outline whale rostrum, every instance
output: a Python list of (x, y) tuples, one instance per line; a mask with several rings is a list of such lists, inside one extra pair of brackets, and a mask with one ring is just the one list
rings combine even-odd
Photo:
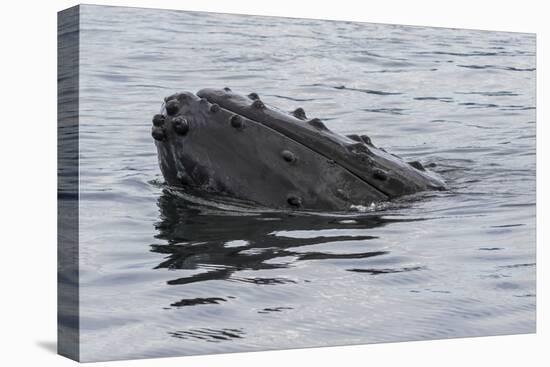
[(441, 178), (426, 169), (417, 161), (408, 163), (396, 156), (376, 147), (367, 135), (341, 135), (332, 131), (318, 118), (307, 118), (304, 109), (300, 107), (288, 113), (265, 104), (256, 92), (246, 96), (235, 93), (228, 88), (218, 89), (202, 89), (196, 95), (189, 92), (176, 93), (166, 98), (160, 114), (153, 116), (152, 136), (156, 144), (160, 169), (167, 184), (176, 187), (186, 187), (248, 201), (268, 208), (325, 211), (346, 211), (358, 205), (365, 206), (426, 190), (441, 190), (447, 188)]

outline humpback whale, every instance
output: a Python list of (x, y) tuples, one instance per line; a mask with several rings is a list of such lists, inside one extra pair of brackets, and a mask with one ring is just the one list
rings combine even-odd
[(182, 92), (166, 97), (159, 113), (153, 116), (152, 136), (156, 145), (160, 169), (167, 184), (176, 187), (192, 189), (196, 192), (214, 193), (270, 208), (281, 209), (325, 211), (347, 211), (360, 205), (364, 206), (427, 190), (442, 190), (446, 188), (444, 181), (417, 161), (407, 162), (395, 155), (375, 146), (367, 135), (342, 135), (332, 131), (318, 118), (308, 118), (303, 108), (298, 108), (289, 113), (265, 104), (256, 92), (245, 95), (234, 93), (230, 88), (216, 89), (207, 88), (196, 93)]

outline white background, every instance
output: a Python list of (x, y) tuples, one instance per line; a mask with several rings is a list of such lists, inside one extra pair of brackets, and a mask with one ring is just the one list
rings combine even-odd
[[(1, 121), (0, 136), (0, 205), (2, 216), (0, 222), (0, 366), (71, 365), (76, 363), (54, 354), (56, 339), (56, 20), (56, 12), (78, 2), (61, 0), (33, 1), (1, 1), (0, 22)], [(549, 229), (543, 225), (548, 216), (542, 209), (547, 204), (548, 170), (542, 163), (548, 156), (548, 126), (544, 120), (544, 86), (550, 85), (544, 69), (548, 66), (549, 12), (544, 9), (545, 1), (499, 1), (465, 0), (447, 1), (403, 0), (355, 1), (341, 0), (326, 2), (273, 0), (137, 1), (97, 1), (98, 4), (119, 5), (343, 20), (528, 32), (537, 32), (537, 165), (538, 169), (537, 242), (537, 273), (538, 331), (536, 335), (493, 337), (341, 347), (115, 362), (108, 363), (115, 366), (206, 366), (221, 364), (225, 366), (263, 366), (300, 365), (333, 366), (339, 364), (347, 366), (384, 365), (435, 366), (544, 366), (550, 362), (547, 309), (548, 296), (541, 287), (548, 282), (544, 245)]]

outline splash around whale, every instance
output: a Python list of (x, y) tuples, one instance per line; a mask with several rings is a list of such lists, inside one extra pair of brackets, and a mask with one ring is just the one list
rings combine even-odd
[(265, 104), (255, 92), (245, 96), (232, 92), (229, 88), (219, 89), (202, 89), (197, 94), (182, 92), (166, 97), (160, 113), (153, 117), (152, 135), (156, 144), (160, 169), (168, 186), (191, 188), (196, 192), (214, 193), (276, 209), (327, 211), (347, 211), (358, 206), (366, 206), (426, 190), (443, 190), (447, 187), (440, 177), (424, 168), (420, 162), (406, 162), (399, 157), (375, 146), (367, 135), (340, 135), (328, 129), (319, 118), (309, 119), (302, 107), (288, 113)]

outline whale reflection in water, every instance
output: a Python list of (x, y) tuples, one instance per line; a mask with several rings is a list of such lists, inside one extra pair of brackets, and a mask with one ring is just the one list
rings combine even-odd
[[(266, 277), (251, 277), (239, 276), (239, 272), (259, 270), (274, 270), (292, 267), (295, 263), (306, 260), (363, 259), (389, 254), (387, 249), (370, 249), (369, 241), (378, 238), (364, 233), (371, 229), (396, 222), (415, 221), (419, 219), (408, 219), (391, 218), (376, 214), (367, 214), (348, 216), (314, 215), (310, 213), (282, 212), (273, 211), (252, 213), (216, 210), (190, 202), (176, 192), (165, 189), (158, 201), (160, 212), (160, 220), (156, 225), (158, 239), (165, 240), (165, 244), (151, 244), (151, 251), (167, 255), (155, 269), (175, 269), (200, 270), (191, 275), (169, 280), (168, 285), (181, 285), (212, 280), (224, 280), (244, 282), (262, 285), (292, 283), (296, 280), (276, 276)], [(201, 304), (218, 304), (226, 299), (213, 297), (179, 301), (171, 305), (182, 306)], [(353, 268), (345, 270), (372, 273), (401, 272), (415, 269), (410, 268), (396, 269), (359, 269)], [(346, 252), (338, 252), (338, 247), (348, 242), (359, 245), (360, 251)], [(333, 244), (335, 251), (312, 250), (316, 245)]]

